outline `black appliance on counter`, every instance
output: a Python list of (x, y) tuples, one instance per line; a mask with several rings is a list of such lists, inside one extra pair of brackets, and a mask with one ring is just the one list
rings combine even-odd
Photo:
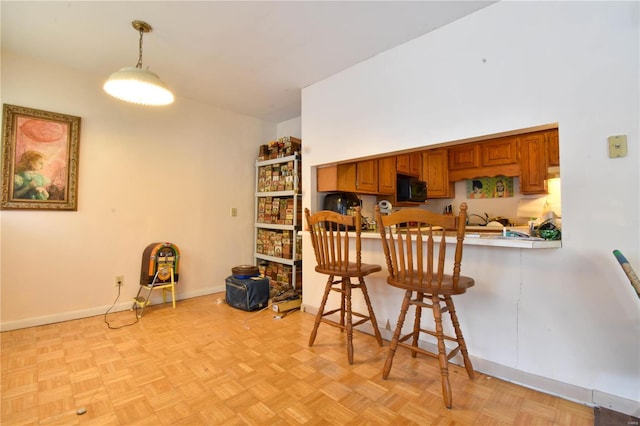
[[(329, 193), (325, 195), (323, 206), (323, 210), (333, 211), (343, 215), (348, 215), (350, 209), (357, 207), (361, 207), (361, 201), (357, 195), (358, 194), (347, 192), (338, 192), (336, 193)], [(353, 226), (349, 228), (352, 230)]]
[(335, 193), (329, 193), (325, 195), (323, 206), (323, 210), (327, 210), (336, 212), (347, 216), (349, 209), (361, 206), (361, 201), (358, 196), (354, 193), (344, 192), (339, 192)]
[(402, 202), (410, 201), (411, 202), (425, 202), (427, 198), (427, 183), (414, 177), (399, 175), (397, 177), (397, 190), (396, 195), (397, 201)]

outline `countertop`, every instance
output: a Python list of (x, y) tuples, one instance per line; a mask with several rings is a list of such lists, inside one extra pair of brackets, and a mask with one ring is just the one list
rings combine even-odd
[[(561, 240), (546, 240), (533, 238), (507, 237), (502, 236), (503, 227), (467, 226), (467, 230), (463, 244), (468, 245), (498, 247), (532, 249), (539, 249), (558, 248), (562, 247)], [(361, 239), (380, 239), (379, 231), (363, 231), (361, 235)], [(446, 242), (452, 244), (456, 242), (456, 238), (454, 233), (448, 233), (445, 237)], [(507, 227), (507, 230), (512, 230), (526, 233), (527, 227)]]

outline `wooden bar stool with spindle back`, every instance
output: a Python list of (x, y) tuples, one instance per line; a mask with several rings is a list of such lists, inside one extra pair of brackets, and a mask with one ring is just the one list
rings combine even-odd
[[(474, 373), (455, 309), (452, 296), (465, 293), (468, 288), (474, 285), (473, 278), (460, 275), (463, 246), (465, 233), (467, 204), (462, 202), (458, 216), (437, 214), (418, 208), (404, 209), (388, 215), (382, 215), (379, 208), (375, 208), (376, 220), (379, 227), (388, 270), (387, 284), (405, 290), (404, 296), (397, 324), (383, 370), (383, 379), (388, 378), (398, 345), (410, 349), (412, 357), (419, 353), (437, 358), (440, 366), (443, 398), (447, 409), (452, 407), (452, 393), (448, 375), (448, 361), (459, 352), (462, 356), (465, 368), (470, 379), (474, 379)], [(445, 274), (445, 265), (447, 244), (444, 231), (448, 231), (455, 236), (454, 253), (452, 257), (453, 267), (450, 274)], [(420, 332), (428, 334), (437, 338), (437, 354), (419, 347)], [(402, 328), (410, 306), (415, 306), (415, 315), (413, 331), (401, 337)], [(435, 330), (422, 328), (421, 319), (422, 308), (432, 309), (435, 323)], [(448, 311), (455, 333), (455, 337), (444, 335), (441, 315)], [(445, 345), (445, 340), (456, 342), (455, 348), (449, 350)], [(436, 252), (435, 242), (439, 245)]]
[[(305, 207), (305, 216), (316, 258), (316, 263), (315, 271), (328, 277), (320, 306), (316, 315), (314, 324), (309, 341), (309, 346), (313, 346), (320, 323), (325, 323), (347, 332), (347, 352), (349, 364), (353, 364), (353, 328), (370, 321), (378, 344), (382, 347), (382, 339), (368, 293), (364, 277), (374, 272), (383, 270), (380, 265), (361, 263), (361, 216), (360, 207), (356, 207), (353, 215), (342, 215), (336, 212), (324, 210), (311, 215), (309, 209)], [(361, 289), (368, 312), (364, 314), (352, 311), (352, 289)], [(336, 309), (326, 310), (327, 299), (331, 291), (340, 292), (340, 307)], [(352, 240), (355, 244), (355, 260), (350, 259), (350, 233), (356, 237)], [(334, 320), (327, 317), (339, 312), (339, 321)], [(353, 316), (359, 317), (358, 321), (353, 323)], [(357, 284), (351, 281), (357, 278)]]

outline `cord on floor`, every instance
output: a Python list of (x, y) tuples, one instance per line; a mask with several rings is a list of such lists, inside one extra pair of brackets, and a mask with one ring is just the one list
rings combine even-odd
[(134, 314), (136, 318), (134, 322), (116, 327), (112, 326), (107, 320), (107, 316), (111, 310), (112, 309), (113, 309), (117, 302), (120, 296), (121, 292), (121, 286), (118, 286), (118, 292), (116, 298), (111, 306), (105, 313), (104, 316), (104, 321), (107, 325), (109, 329), (120, 329), (126, 327), (131, 326), (135, 324), (139, 321), (138, 312), (138, 307), (136, 303), (135, 308)]

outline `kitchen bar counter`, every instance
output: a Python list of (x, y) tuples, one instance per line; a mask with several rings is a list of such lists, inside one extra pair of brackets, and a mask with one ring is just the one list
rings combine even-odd
[[(503, 237), (499, 229), (493, 230), (482, 229), (489, 232), (476, 232), (475, 227), (472, 231), (467, 232), (463, 244), (466, 245), (513, 248), (526, 249), (541, 249), (558, 248), (562, 247), (561, 240), (542, 240), (530, 238), (507, 237)], [(379, 231), (363, 231), (361, 235), (361, 239), (380, 239), (380, 235)], [(445, 238), (446, 242), (452, 244), (456, 242), (455, 233), (447, 233)]]

